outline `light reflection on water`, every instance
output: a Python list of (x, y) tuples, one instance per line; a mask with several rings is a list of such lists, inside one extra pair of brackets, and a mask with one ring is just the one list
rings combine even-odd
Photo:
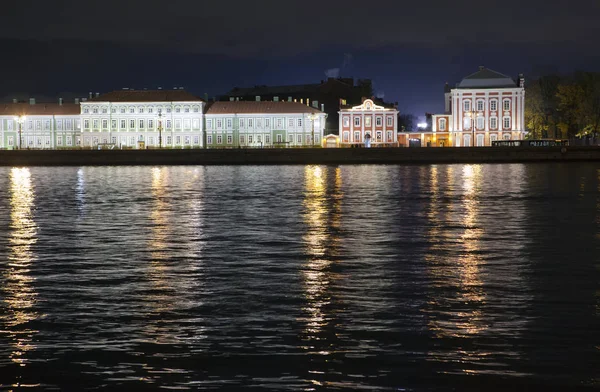
[[(180, 389), (206, 389), (252, 387), (282, 390), (343, 389), (406, 389), (480, 381), (487, 390), (521, 380), (551, 386), (595, 385), (597, 378), (599, 301), (600, 201), (600, 171), (593, 165), (493, 165), (351, 166), (58, 168), (0, 169), (0, 240), (0, 386), (17, 382), (67, 387), (76, 378), (88, 387), (134, 388), (141, 383)], [(19, 378), (9, 376), (14, 366), (20, 369)]]

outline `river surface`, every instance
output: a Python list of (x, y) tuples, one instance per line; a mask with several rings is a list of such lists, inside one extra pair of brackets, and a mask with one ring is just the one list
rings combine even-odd
[(600, 167), (596, 164), (435, 165), (427, 166), (223, 166), (0, 168), (0, 390), (42, 389), (103, 390), (158, 389), (285, 390), (505, 390), (553, 387), (563, 389), (600, 387)]

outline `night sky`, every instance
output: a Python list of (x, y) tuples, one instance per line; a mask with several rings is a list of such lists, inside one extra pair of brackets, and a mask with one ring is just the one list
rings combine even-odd
[(330, 75), (372, 79), (377, 94), (389, 102), (398, 102), (400, 111), (422, 116), (424, 112), (443, 111), (443, 87), (446, 80), (452, 85), (482, 65), (514, 77), (522, 71), (529, 79), (551, 72), (567, 73), (576, 70), (600, 71), (600, 1), (508, 0), (490, 2), (457, 0), (405, 2), (396, 0), (382, 1), (329, 0), (316, 2), (288, 0), (223, 1), (171, 0), (105, 0), (101, 1), (41, 0), (18, 0), (3, 5), (3, 16), (0, 25), (1, 71), (0, 96), (5, 100), (24, 93), (36, 97), (64, 95), (68, 93), (104, 92), (125, 87), (135, 88), (182, 87), (202, 97), (219, 95), (237, 86), (316, 83)]

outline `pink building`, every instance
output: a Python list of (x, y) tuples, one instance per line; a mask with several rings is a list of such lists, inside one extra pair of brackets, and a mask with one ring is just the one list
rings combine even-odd
[(339, 143), (341, 147), (357, 146), (384, 147), (397, 146), (397, 125), (398, 111), (394, 108), (387, 108), (377, 105), (370, 99), (366, 99), (361, 105), (342, 109), (339, 112), (340, 119), (339, 124), (339, 133), (340, 139)]

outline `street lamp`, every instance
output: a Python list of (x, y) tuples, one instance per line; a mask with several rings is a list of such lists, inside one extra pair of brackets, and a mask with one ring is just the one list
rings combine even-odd
[(318, 117), (318, 115), (314, 113), (310, 114), (309, 114), (308, 118), (312, 121), (312, 139), (311, 144), (312, 142), (312, 147), (314, 147), (314, 140), (315, 142), (314, 133), (314, 125), (315, 121)]
[(19, 130), (18, 128), (18, 133), (19, 141), (18, 146), (19, 150), (23, 147), (21, 146), (22, 134), (22, 126), (23, 124), (26, 120), (26, 116), (22, 115), (20, 115), (14, 118), (15, 120), (18, 124)]
[(159, 148), (162, 148), (162, 111), (159, 107), (158, 112), (158, 123), (159, 137), (158, 142), (159, 140)]
[(475, 145), (475, 124), (476, 124), (475, 120), (475, 116), (476, 112), (474, 106), (471, 111), (470, 111), (472, 123), (472, 138), (471, 143), (472, 141), (472, 147), (476, 146)]

